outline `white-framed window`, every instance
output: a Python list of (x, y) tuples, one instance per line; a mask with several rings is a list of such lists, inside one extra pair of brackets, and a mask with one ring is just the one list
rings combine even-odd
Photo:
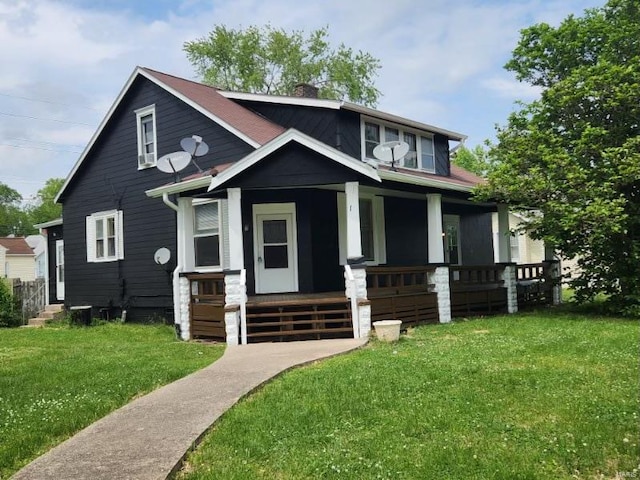
[(401, 139), (409, 145), (409, 151), (397, 166), (425, 171), (431, 173), (435, 173), (435, 164), (434, 139), (433, 135), (397, 125), (388, 124), (372, 119), (363, 119), (362, 124), (362, 144), (363, 160), (370, 159), (377, 160), (373, 154), (373, 149), (382, 141), (387, 142)]
[[(385, 230), (384, 207), (384, 197), (366, 193), (360, 193), (359, 201), (361, 242), (362, 254), (367, 264), (374, 265), (386, 263), (386, 249)], [(339, 260), (342, 265), (346, 264), (347, 236), (346, 232), (347, 228), (346, 223), (346, 195), (342, 192), (338, 192), (338, 198), (339, 252)]]
[(509, 237), (510, 243), (510, 249), (511, 261), (516, 263), (520, 261), (519, 234), (515, 232), (511, 232)]
[(212, 201), (193, 200), (193, 233), (195, 264), (195, 268), (221, 268), (222, 249), (220, 233), (220, 217), (221, 215), (220, 202), (216, 200)]
[(112, 211), (98, 212), (86, 217), (86, 232), (87, 262), (109, 262), (124, 259), (123, 226), (123, 211), (113, 210)]
[(155, 109), (155, 105), (151, 105), (135, 111), (137, 126), (138, 154), (138, 168), (141, 169), (152, 167), (156, 165), (157, 155), (156, 122)]

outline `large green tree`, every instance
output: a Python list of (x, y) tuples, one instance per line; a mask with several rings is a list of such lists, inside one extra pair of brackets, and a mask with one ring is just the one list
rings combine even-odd
[(604, 7), (585, 11), (582, 17), (569, 16), (556, 28), (543, 23), (526, 28), (506, 68), (514, 72), (519, 80), (541, 88), (541, 97), (511, 115), (506, 126), (497, 130), (498, 143), (491, 153), (499, 164), (489, 177), (488, 186), (483, 189), (483, 196), (496, 198), (517, 207), (526, 206), (539, 208), (544, 215), (533, 221), (534, 233), (567, 257), (577, 257), (584, 274), (574, 281), (579, 301), (589, 299), (599, 292), (609, 294), (613, 304), (629, 312), (640, 314), (640, 3), (636, 0), (610, 0)]
[(380, 67), (379, 60), (362, 51), (355, 52), (341, 43), (338, 48), (331, 47), (328, 41), (328, 28), (321, 28), (306, 35), (301, 31), (288, 32), (268, 26), (263, 27), (251, 26), (242, 31), (218, 25), (206, 37), (184, 43), (185, 52), (205, 83), (228, 90), (279, 95), (290, 95), (297, 83), (307, 83), (319, 87), (319, 98), (348, 100), (374, 107), (380, 95), (373, 81)]
[(51, 178), (46, 181), (45, 186), (37, 192), (35, 203), (29, 206), (27, 210), (32, 224), (37, 224), (46, 222), (61, 217), (62, 213), (62, 205), (54, 203), (54, 200), (65, 181), (63, 178)]
[(17, 235), (19, 236), (32, 233), (32, 228), (29, 223), (28, 216), (21, 207), (22, 198), (20, 193), (0, 181), (0, 236)]
[(489, 154), (488, 150), (482, 145), (477, 145), (471, 149), (468, 148), (464, 145), (460, 145), (452, 155), (451, 160), (454, 164), (481, 177), (486, 177), (491, 170), (494, 164), (493, 159)]

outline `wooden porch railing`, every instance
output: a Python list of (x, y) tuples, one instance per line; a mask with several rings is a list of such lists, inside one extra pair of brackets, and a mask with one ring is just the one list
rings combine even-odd
[(224, 273), (216, 273), (200, 274), (192, 273), (185, 275), (190, 283), (190, 318), (191, 338), (204, 337), (222, 341), (226, 340), (224, 312), (225, 302)]
[(523, 308), (541, 305), (548, 305), (553, 303), (553, 281), (550, 269), (553, 263), (549, 262), (527, 264), (517, 265), (516, 271), (518, 303), (519, 308)]
[(405, 267), (377, 266), (367, 268), (367, 295), (371, 305), (371, 321), (394, 319), (403, 321), (403, 327), (427, 323), (435, 323), (439, 321), (437, 294), (433, 292), (433, 285), (429, 281), (429, 277), (436, 269), (432, 266), (413, 266)]
[(476, 266), (450, 266), (450, 273), (451, 317), (460, 317), (493, 314), (507, 311), (507, 292), (503, 281), (504, 265), (480, 265)]

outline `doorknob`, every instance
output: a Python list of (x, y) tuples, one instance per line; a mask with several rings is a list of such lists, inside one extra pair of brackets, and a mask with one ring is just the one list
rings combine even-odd
[(263, 260), (261, 256), (258, 257), (258, 262), (261, 262), (259, 263), (263, 262)]

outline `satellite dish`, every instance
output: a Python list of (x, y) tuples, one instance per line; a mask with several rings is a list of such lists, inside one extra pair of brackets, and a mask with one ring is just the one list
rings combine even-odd
[(197, 157), (205, 155), (209, 150), (209, 146), (202, 139), (202, 137), (195, 135), (191, 137), (184, 138), (179, 142), (184, 151), (188, 153), (193, 156), (197, 156)]
[(163, 265), (167, 264), (171, 257), (171, 254), (169, 250), (165, 247), (160, 247), (154, 254), (154, 259), (155, 263), (159, 265)]
[(165, 173), (176, 173), (182, 170), (187, 167), (191, 160), (191, 154), (185, 151), (181, 151), (177, 152), (171, 153), (165, 155), (158, 159), (156, 166), (157, 166), (157, 169)]
[(392, 168), (395, 168), (395, 162), (400, 160), (408, 153), (409, 149), (408, 143), (400, 141), (390, 141), (378, 145), (373, 149), (373, 154), (378, 160), (392, 164)]

